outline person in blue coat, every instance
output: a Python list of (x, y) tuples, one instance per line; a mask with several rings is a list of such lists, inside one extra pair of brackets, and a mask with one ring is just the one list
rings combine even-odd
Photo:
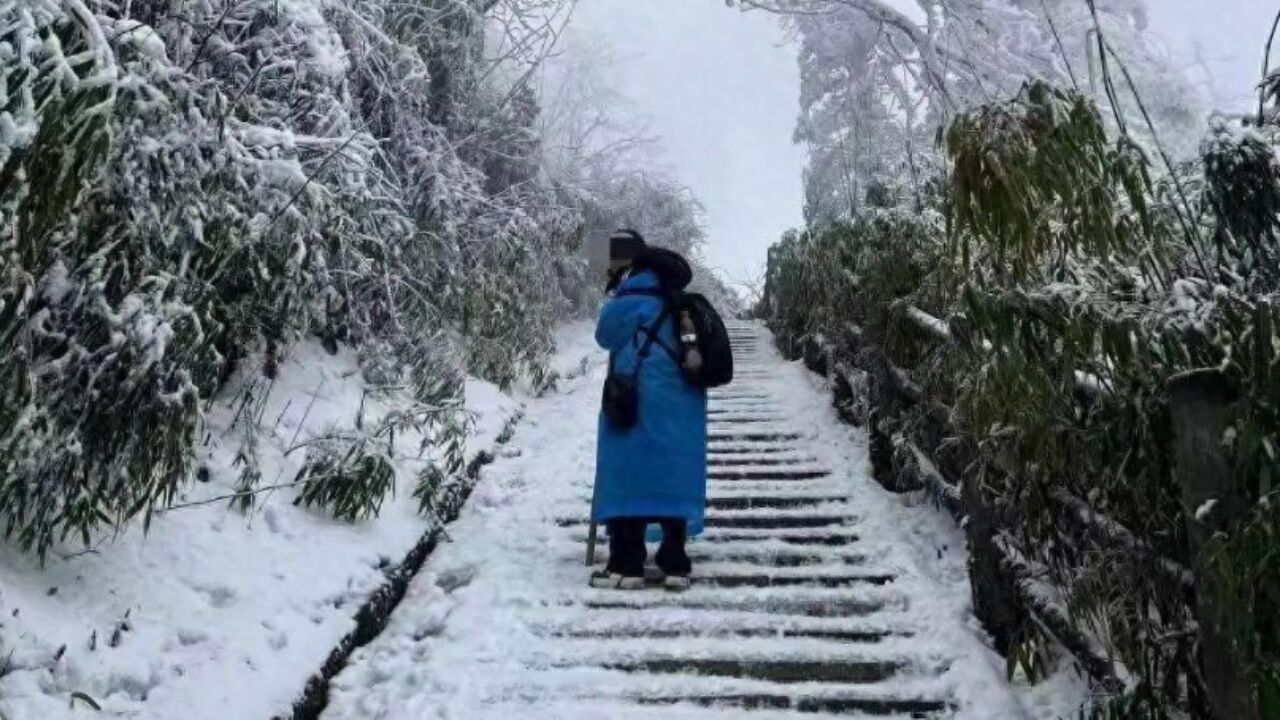
[[(665, 311), (664, 289), (657, 270), (647, 261), (648, 249), (637, 232), (623, 229), (610, 237), (611, 299), (602, 307), (595, 334), (598, 344), (610, 353), (610, 372), (632, 374), (638, 366), (638, 415), (634, 427), (620, 429), (602, 411), (599, 423), (593, 521), (606, 524), (610, 556), (605, 570), (592, 575), (591, 586), (601, 588), (638, 589), (645, 587), (646, 533), (651, 525), (661, 526), (662, 538), (655, 560), (669, 590), (684, 590), (690, 585), (691, 563), (685, 549), (686, 538), (702, 531), (705, 518), (706, 494), (707, 415), (705, 391), (686, 382), (671, 349), (680, 348), (680, 319)], [(645, 347), (650, 331), (655, 332), (654, 341)]]

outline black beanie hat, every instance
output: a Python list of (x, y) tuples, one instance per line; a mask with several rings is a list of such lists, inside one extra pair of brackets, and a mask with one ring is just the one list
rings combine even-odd
[(609, 252), (610, 258), (635, 259), (645, 250), (647, 246), (643, 238), (637, 231), (629, 229), (618, 229), (609, 238)]

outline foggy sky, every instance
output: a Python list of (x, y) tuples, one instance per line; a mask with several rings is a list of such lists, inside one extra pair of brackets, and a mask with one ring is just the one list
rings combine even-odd
[[(793, 46), (787, 46), (775, 17), (726, 8), (722, 0), (581, 0), (573, 25), (609, 47), (618, 61), (609, 72), (621, 93), (643, 114), (666, 148), (665, 162), (679, 180), (690, 187), (707, 209), (708, 259), (733, 281), (756, 279), (762, 273), (766, 250), (787, 228), (801, 225), (803, 150), (790, 142), (798, 108), (798, 73)], [(1254, 103), (1264, 40), (1280, 3), (1275, 0), (1148, 0), (1153, 28), (1166, 37), (1173, 56), (1196, 81), (1216, 109), (1241, 112)]]
[[(1215, 109), (1234, 112), (1256, 106), (1256, 86), (1260, 79), (1263, 48), (1273, 20), (1280, 7), (1278, 0), (1148, 0), (1153, 28), (1165, 36), (1179, 59), (1185, 62), (1188, 73), (1204, 86)], [(1279, 47), (1273, 50), (1273, 67), (1280, 54)]]
[(794, 48), (781, 46), (785, 38), (775, 17), (726, 8), (723, 0), (581, 0), (573, 23), (608, 46), (616, 60), (608, 71), (633, 107), (648, 117), (650, 129), (662, 138), (666, 164), (679, 181), (689, 186), (705, 207), (708, 235), (707, 260), (732, 281), (750, 280), (762, 274), (766, 250), (785, 230), (801, 224), (803, 151), (790, 142), (798, 109), (798, 73)]

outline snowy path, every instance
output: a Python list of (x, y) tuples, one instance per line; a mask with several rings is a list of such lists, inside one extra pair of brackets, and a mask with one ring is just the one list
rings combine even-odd
[(763, 330), (750, 325), (734, 325), (739, 371), (735, 384), (711, 396), (709, 530), (691, 545), (697, 583), (689, 593), (595, 591), (587, 587), (583, 560), (602, 363), (566, 390), (534, 404), (503, 457), (486, 471), (461, 519), (450, 530), (454, 542), (438, 549), (383, 635), (360, 653), (334, 684), (327, 720), (662, 718), (786, 718), (824, 714), (991, 719), (1030, 717), (1003, 679), (1003, 660), (985, 647), (969, 606), (962, 535), (933, 507), (913, 507), (873, 483), (861, 434), (838, 423), (819, 380), (777, 356)]

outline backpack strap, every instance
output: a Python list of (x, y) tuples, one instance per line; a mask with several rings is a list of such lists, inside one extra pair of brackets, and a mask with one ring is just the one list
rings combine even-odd
[[(681, 292), (673, 292), (657, 287), (645, 287), (619, 291), (615, 297), (629, 297), (633, 296), (654, 297), (662, 301), (662, 315), (658, 315), (658, 321), (650, 327), (641, 326), (639, 331), (646, 334), (645, 348), (641, 351), (641, 356), (648, 355), (648, 347), (656, 343), (679, 369), (683, 361), (677, 349), (668, 345), (659, 335), (662, 330), (662, 324), (669, 318), (676, 315), (676, 308)], [(676, 335), (681, 334), (677, 324)]]
[(641, 326), (638, 331), (645, 334), (646, 338), (639, 348), (636, 364), (632, 374), (634, 378), (638, 378), (643, 364), (655, 342), (665, 348), (666, 344), (657, 336), (662, 326), (671, 314), (671, 309), (668, 305), (663, 309), (652, 327)]
[[(677, 304), (679, 292), (673, 292), (660, 288), (633, 288), (621, 290), (615, 294), (614, 298), (621, 297), (636, 296), (653, 297), (663, 300), (664, 310), (655, 323), (650, 327), (641, 326), (640, 331), (646, 334), (646, 341), (640, 352), (640, 358), (646, 357), (651, 346), (655, 343), (662, 348), (679, 368), (683, 362), (678, 351), (666, 343), (659, 335), (663, 324), (667, 318), (675, 315), (674, 308)], [(677, 336), (679, 331), (677, 327)]]
[[(640, 330), (648, 335), (648, 341), (658, 345), (672, 360), (678, 368), (682, 365), (682, 360), (678, 352), (663, 340), (659, 335), (661, 328), (661, 321), (665, 321), (665, 318), (660, 317), (660, 322), (653, 328), (643, 328)], [(669, 312), (664, 311), (664, 314), (669, 315)]]

